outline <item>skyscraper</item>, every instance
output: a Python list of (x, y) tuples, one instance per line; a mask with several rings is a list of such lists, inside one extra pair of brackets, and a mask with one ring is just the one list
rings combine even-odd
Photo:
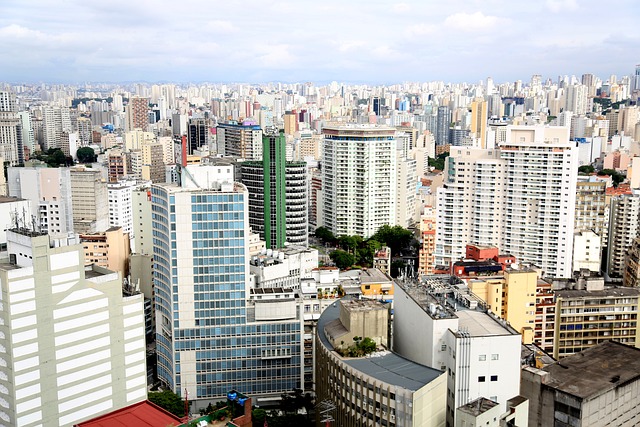
[(438, 146), (449, 145), (449, 129), (451, 121), (451, 115), (449, 107), (444, 105), (438, 107), (437, 112), (436, 144)]
[(249, 194), (249, 224), (254, 232), (259, 233), (266, 243), (266, 247), (274, 249), (284, 247), (286, 243), (306, 246), (308, 242), (308, 189), (307, 168), (305, 162), (286, 162), (286, 142), (285, 135), (276, 128), (266, 129), (263, 138), (263, 158), (261, 162), (257, 161), (242, 162), (241, 167), (242, 183), (247, 186)]
[(41, 425), (46, 427), (59, 426), (70, 427), (78, 422), (146, 399), (146, 380), (143, 294), (123, 297), (122, 282), (117, 273), (97, 266), (85, 268), (81, 245), (59, 246), (47, 235), (19, 226), (7, 231), (9, 258), (0, 262), (0, 282), (3, 298), (0, 365), (0, 423), (14, 426)]
[(11, 166), (15, 166), (23, 162), (23, 154), (18, 148), (22, 146), (22, 139), (21, 132), (22, 128), (17, 113), (16, 97), (14, 93), (6, 91), (0, 91), (0, 157)]
[(573, 244), (577, 171), (577, 148), (569, 139), (569, 129), (560, 127), (528, 126), (508, 126), (505, 142), (501, 143), (499, 149), (489, 150), (455, 147), (447, 161), (444, 186), (438, 190), (438, 203), (436, 263), (446, 265), (463, 257), (466, 244), (497, 246), (500, 250), (515, 256), (521, 261), (541, 267), (545, 275), (552, 277), (571, 277), (571, 259)]
[(480, 141), (479, 148), (486, 148), (486, 132), (488, 116), (488, 102), (482, 99), (476, 99), (471, 104), (471, 120), (470, 131)]
[(341, 126), (328, 126), (323, 129), (324, 141), (322, 164), (322, 218), (325, 226), (336, 236), (347, 235), (359, 235), (366, 239), (374, 234), (383, 225), (396, 223), (396, 191), (397, 177), (395, 129), (390, 127), (363, 125), (343, 125)]
[(271, 396), (276, 397), (301, 385), (301, 336), (302, 322), (293, 299), (286, 310), (269, 311), (273, 307), (268, 301), (250, 302), (248, 193), (244, 185), (233, 182), (233, 167), (195, 165), (182, 168), (180, 175), (181, 184), (154, 184), (151, 189), (154, 270), (153, 275), (156, 303), (156, 336), (158, 360), (158, 377), (172, 390), (182, 395), (187, 388), (190, 400), (221, 398), (232, 388), (257, 397)]
[(218, 154), (251, 160), (260, 160), (262, 157), (262, 130), (260, 126), (255, 124), (246, 124), (225, 123), (217, 125), (217, 144)]
[(129, 101), (126, 107), (126, 131), (132, 131), (135, 129), (140, 129), (143, 131), (147, 131), (149, 120), (148, 112), (149, 108), (149, 99), (136, 96), (133, 96)]

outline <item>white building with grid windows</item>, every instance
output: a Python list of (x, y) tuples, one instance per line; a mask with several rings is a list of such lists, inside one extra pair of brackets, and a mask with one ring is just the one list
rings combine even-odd
[(346, 124), (337, 126), (328, 126), (323, 129), (324, 138), (322, 164), (322, 210), (323, 226), (329, 229), (335, 236), (348, 235), (357, 235), (367, 238), (374, 234), (383, 225), (396, 225), (397, 166), (396, 161), (397, 154), (396, 145), (395, 128), (379, 126)]
[(575, 143), (569, 140), (569, 128), (537, 126), (508, 126), (505, 141), (496, 149), (481, 149), (453, 147), (446, 163), (444, 186), (438, 189), (436, 251), (436, 264), (447, 265), (464, 257), (465, 244), (497, 246), (502, 251), (516, 256), (520, 261), (541, 267), (545, 276), (571, 278), (578, 158), (578, 149)]

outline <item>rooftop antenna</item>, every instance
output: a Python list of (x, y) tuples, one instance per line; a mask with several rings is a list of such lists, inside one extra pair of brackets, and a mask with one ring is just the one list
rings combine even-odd
[(326, 427), (330, 427), (331, 423), (335, 421), (334, 416), (333, 418), (332, 412), (336, 409), (336, 405), (329, 399), (325, 399), (316, 405), (316, 407), (320, 415), (320, 422), (325, 424)]

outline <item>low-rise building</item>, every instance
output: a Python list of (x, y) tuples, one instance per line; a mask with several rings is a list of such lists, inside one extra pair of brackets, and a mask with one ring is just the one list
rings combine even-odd
[(637, 400), (640, 387), (640, 350), (626, 345), (611, 341), (606, 341), (541, 369), (526, 366), (522, 371), (521, 394), (529, 400), (529, 427), (564, 426), (598, 427), (603, 426), (634, 426), (640, 424), (640, 407)]
[[(387, 344), (385, 335), (388, 322), (388, 308), (377, 300), (346, 301), (342, 300), (328, 307), (318, 321), (316, 379), (316, 400), (326, 407), (334, 408), (333, 418), (338, 426), (349, 427), (368, 425), (397, 426), (445, 426), (446, 415), (447, 377), (444, 372), (408, 360), (395, 353), (383, 350), (367, 356), (357, 357), (342, 357), (336, 349), (354, 342), (350, 337), (357, 335), (363, 338), (369, 337), (379, 339), (378, 348), (383, 349)], [(318, 421), (324, 421), (320, 411)]]

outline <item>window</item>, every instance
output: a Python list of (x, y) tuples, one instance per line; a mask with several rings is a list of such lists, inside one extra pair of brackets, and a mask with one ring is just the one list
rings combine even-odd
[(448, 345), (444, 344), (442, 345), (441, 346), (441, 351), (446, 351), (447, 347), (447, 346)]
[(499, 354), (492, 354), (491, 356), (491, 360), (499, 360)]
[(486, 361), (486, 355), (482, 354), (483, 355), (479, 355), (479, 361)]
[(485, 376), (479, 376), (478, 378), (478, 382), (485, 382)]
[(491, 381), (493, 382), (498, 381), (498, 376), (496, 375), (492, 375), (491, 377)]

